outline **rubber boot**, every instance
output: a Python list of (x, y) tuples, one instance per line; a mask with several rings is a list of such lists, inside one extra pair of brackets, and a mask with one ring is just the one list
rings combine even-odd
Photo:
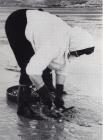
[(35, 113), (32, 107), (31, 102), (31, 88), (30, 90), (29, 86), (28, 86), (22, 85), (24, 86), (20, 86), (17, 98), (18, 108), (17, 109), (17, 113), (18, 115), (26, 117), (32, 119), (37, 119), (41, 120), (42, 118), (42, 117)]

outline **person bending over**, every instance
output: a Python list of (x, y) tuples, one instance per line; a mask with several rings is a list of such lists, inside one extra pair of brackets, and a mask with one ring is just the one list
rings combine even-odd
[[(21, 74), (19, 82), (20, 83), (20, 87), (18, 95), (18, 107), (17, 111), (18, 115), (20, 115), (27, 116), (25, 115), (31, 116), (35, 115), (35, 112), (31, 109), (30, 98), (30, 90), (29, 86), (31, 85), (36, 87), (37, 91), (37, 92), (40, 96), (42, 103), (49, 109), (51, 109), (52, 105), (51, 91), (52, 92), (53, 91), (55, 95), (54, 103), (57, 109), (64, 108), (65, 108), (64, 102), (62, 97), (64, 92), (64, 84), (67, 73), (67, 69), (68, 61), (72, 57), (78, 57), (84, 54), (88, 54), (87, 55), (91, 54), (94, 50), (94, 44), (92, 36), (84, 29), (83, 29), (79, 27), (72, 27), (70, 26), (60, 18), (55, 15), (49, 13), (45, 11), (40, 10), (36, 10), (22, 9), (23, 10), (18, 10), (12, 13), (8, 18), (6, 22), (6, 27), (5, 25), (6, 32), (10, 45), (13, 50), (18, 63), (21, 69)], [(56, 78), (56, 86), (54, 87), (52, 83), (52, 70), (56, 71), (55, 72)]]

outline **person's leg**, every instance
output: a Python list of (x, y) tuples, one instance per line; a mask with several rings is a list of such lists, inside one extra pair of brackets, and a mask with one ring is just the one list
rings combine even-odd
[(27, 74), (26, 73), (25, 69), (28, 62), (33, 55), (34, 53), (33, 49), (29, 41), (26, 39), (25, 34), (25, 29), (27, 21), (26, 20), (26, 10), (20, 10), (13, 12), (8, 18), (5, 25), (5, 29), (7, 36), (8, 40), (16, 58), (17, 62), (21, 69), (21, 73), (20, 80), (19, 79), (20, 84), (25, 85), (30, 85), (31, 83), (31, 82)]
[(26, 18), (26, 10), (19, 10), (17, 11), (16, 11), (9, 16), (6, 22), (5, 28), (8, 40), (16, 58), (17, 62), (21, 69), (21, 74), (19, 82), (20, 83), (18, 95), (17, 94), (18, 107), (17, 111), (18, 115), (22, 115), (26, 117), (34, 117), (35, 113), (34, 114), (30, 107), (31, 89), (30, 91), (29, 85), (31, 85), (31, 82), (28, 75), (26, 73), (25, 69), (28, 62), (34, 53), (34, 52), (31, 45), (27, 40), (25, 36)]

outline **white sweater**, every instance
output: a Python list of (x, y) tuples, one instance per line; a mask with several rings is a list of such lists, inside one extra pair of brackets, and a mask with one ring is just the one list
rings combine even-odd
[(27, 66), (26, 70), (27, 74), (32, 75), (42, 75), (43, 70), (47, 67), (51, 68), (51, 69), (55, 70), (56, 73), (66, 75), (67, 67), (67, 53), (69, 53), (69, 51), (74, 51), (83, 49), (95, 46), (92, 36), (86, 30), (79, 27), (75, 27), (73, 28), (66, 24), (63, 20), (58, 17), (47, 12), (35, 10), (27, 10), (26, 14), (27, 18), (27, 24), (25, 32), (26, 37), (30, 42), (35, 52), (35, 54), (30, 60)]
[(48, 67), (55, 70), (57, 74), (65, 74), (66, 65), (68, 49), (69, 47), (69, 42), (71, 27), (70, 27), (63, 21), (58, 17), (47, 12), (43, 12), (36, 10), (29, 10), (26, 12), (27, 20), (27, 24), (25, 32), (26, 37), (30, 42), (35, 52), (35, 54), (30, 60), (27, 66), (26, 70), (27, 74), (32, 75), (42, 75), (43, 70), (47, 67)]

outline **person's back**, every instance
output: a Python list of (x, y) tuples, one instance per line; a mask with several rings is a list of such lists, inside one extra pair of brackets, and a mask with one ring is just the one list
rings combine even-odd
[[(27, 25), (26, 30), (25, 34), (26, 32), (26, 37), (29, 39), (34, 47), (34, 43), (36, 48), (39, 47), (46, 45), (49, 45), (53, 47), (54, 46), (65, 46), (66, 41), (67, 39), (67, 37), (66, 32), (68, 35), (69, 30), (71, 30), (71, 27), (66, 24), (65, 22), (55, 15), (51, 14), (47, 12), (35, 10), (29, 10), (26, 12), (27, 18)], [(35, 44), (33, 41), (33, 35), (35, 39)]]

